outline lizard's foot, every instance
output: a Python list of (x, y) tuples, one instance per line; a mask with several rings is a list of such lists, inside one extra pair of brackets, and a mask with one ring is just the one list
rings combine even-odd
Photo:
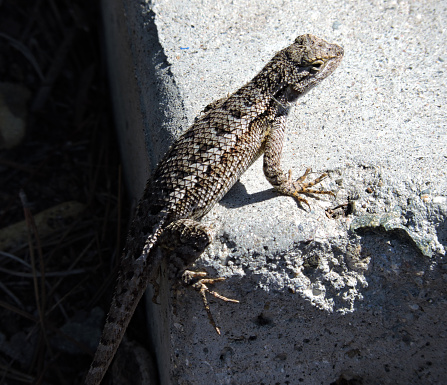
[(198, 291), (201, 297), (211, 325), (215, 328), (216, 332), (220, 335), (220, 330), (217, 326), (211, 313), (210, 307), (206, 295), (207, 292), (217, 298), (226, 302), (239, 303), (239, 300), (230, 299), (221, 295), (216, 292), (209, 289), (207, 285), (213, 284), (219, 282), (226, 280), (222, 277), (218, 278), (205, 278), (208, 274), (205, 272), (196, 272), (187, 270), (182, 274), (182, 279), (185, 284), (191, 286)]
[(298, 194), (303, 194), (307, 195), (312, 194), (323, 194), (335, 196), (334, 192), (325, 190), (317, 190), (309, 188), (319, 183), (325, 178), (326, 178), (328, 174), (324, 173), (314, 180), (313, 181), (303, 182), (311, 171), (311, 168), (307, 168), (304, 174), (299, 178), (295, 181), (292, 181), (292, 173), (289, 169), (288, 179), (284, 186), (280, 186), (279, 192), (286, 195), (294, 197), (300, 204), (303, 203), (307, 205), (310, 209), (310, 206), (307, 200)]

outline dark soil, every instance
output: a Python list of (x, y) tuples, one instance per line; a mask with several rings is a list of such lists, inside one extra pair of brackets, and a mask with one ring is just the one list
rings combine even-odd
[[(100, 5), (98, 0), (0, 0), (0, 82), (23, 86), (31, 94), (20, 117), (26, 122), (26, 134), (20, 143), (13, 148), (0, 150), (0, 230), (26, 219), (26, 237), (7, 249), (0, 251), (0, 384), (80, 384), (89, 366), (94, 348), (86, 326), (90, 322), (102, 322), (102, 316), (92, 317), (91, 310), (98, 306), (107, 309), (113, 287), (117, 259), (128, 219), (121, 216), (129, 211), (123, 200), (117, 143), (114, 134), (101, 35)], [(76, 201), (84, 206), (76, 215), (59, 216), (50, 233), (42, 236), (33, 223), (38, 214), (62, 203)]]

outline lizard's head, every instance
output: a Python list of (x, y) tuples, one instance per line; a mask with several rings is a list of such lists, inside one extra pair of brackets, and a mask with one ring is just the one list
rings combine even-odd
[(286, 81), (293, 90), (300, 95), (306, 92), (332, 73), (338, 66), (344, 54), (343, 48), (335, 44), (331, 44), (322, 39), (312, 35), (306, 34), (297, 37), (293, 44), (285, 49), (284, 53), (288, 61), (292, 63), (291, 70), (286, 75)]

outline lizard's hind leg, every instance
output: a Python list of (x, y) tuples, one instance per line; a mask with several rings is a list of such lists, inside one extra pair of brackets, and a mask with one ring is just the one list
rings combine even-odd
[(190, 265), (194, 263), (195, 261), (211, 242), (213, 238), (212, 233), (212, 228), (202, 223), (189, 219), (180, 219), (170, 224), (164, 231), (159, 240), (159, 244), (169, 255), (169, 268), (175, 272), (169, 275), (174, 279), (179, 277), (178, 272), (183, 272), (181, 280), (184, 285), (192, 287), (199, 292), (210, 322), (219, 335), (220, 331), (215, 322), (210, 310), (210, 306), (206, 297), (207, 292), (217, 298), (227, 302), (239, 303), (239, 301), (225, 297), (209, 289), (207, 286), (225, 280), (225, 278), (206, 278), (207, 273), (202, 271), (196, 271), (184, 270)]
[[(169, 263), (174, 265), (178, 271), (182, 271), (195, 261), (211, 242), (213, 238), (212, 229), (209, 225), (190, 219), (180, 219), (171, 223), (165, 228), (158, 241), (158, 245), (163, 248), (165, 253), (169, 256)], [(175, 253), (175, 257), (171, 256)]]
[(187, 270), (186, 269), (182, 276), (182, 280), (185, 285), (191, 286), (199, 292), (201, 297), (211, 325), (215, 328), (216, 332), (220, 335), (220, 330), (217, 326), (211, 312), (210, 307), (206, 295), (207, 292), (217, 298), (226, 302), (239, 303), (239, 300), (231, 299), (221, 295), (218, 293), (209, 289), (207, 285), (214, 284), (214, 283), (223, 281), (227, 278), (222, 277), (216, 278), (205, 278), (208, 274), (205, 272), (198, 272)]

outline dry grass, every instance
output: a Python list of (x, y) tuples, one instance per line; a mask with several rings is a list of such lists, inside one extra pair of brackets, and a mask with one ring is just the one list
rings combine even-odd
[[(8, 250), (0, 250), (0, 384), (80, 384), (91, 360), (91, 349), (86, 344), (93, 339), (87, 332), (89, 323), (101, 318), (90, 317), (90, 311), (100, 303), (105, 308), (110, 297), (125, 221), (120, 216), (128, 211), (123, 205), (118, 159), (106, 83), (105, 66), (101, 55), (99, 2), (77, 0), (0, 0), (0, 81), (21, 85), (30, 91), (31, 97), (27, 104), (26, 135), (20, 145), (12, 149), (0, 151), (0, 229), (25, 219), (26, 237)], [(75, 214), (57, 216), (49, 219), (52, 230), (42, 235), (35, 223), (39, 213), (65, 202), (82, 203), (82, 209)], [(95, 324), (90, 330), (99, 330)]]

